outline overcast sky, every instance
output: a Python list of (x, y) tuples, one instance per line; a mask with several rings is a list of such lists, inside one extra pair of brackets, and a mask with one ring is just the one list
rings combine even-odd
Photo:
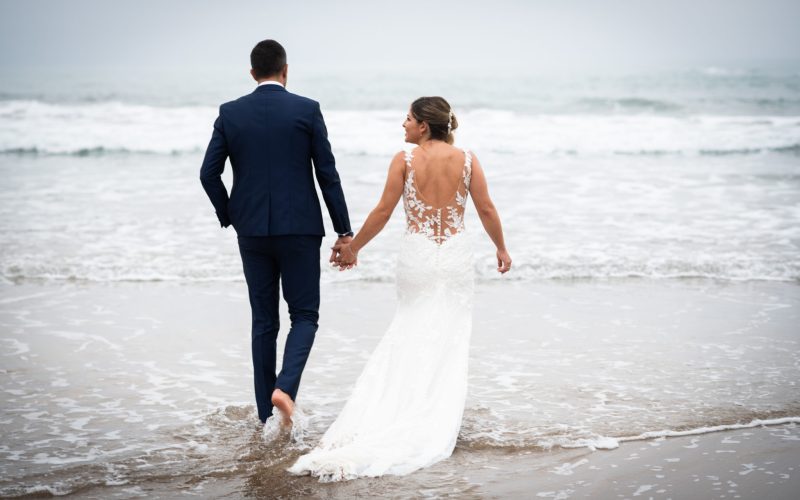
[(447, 0), (409, 1), (270, 1), (138, 0), (134, 1), (86, 0), (0, 0), (0, 69), (27, 67), (81, 68), (85, 67), (182, 68), (249, 66), (249, 51), (259, 39), (276, 38), (287, 48), (291, 70), (302, 68), (464, 68), (486, 75), (511, 68), (535, 71), (582, 67), (591, 68), (634, 68), (677, 64), (700, 65), (723, 65), (745, 60), (800, 60), (800, 0), (617, 0), (451, 1)]

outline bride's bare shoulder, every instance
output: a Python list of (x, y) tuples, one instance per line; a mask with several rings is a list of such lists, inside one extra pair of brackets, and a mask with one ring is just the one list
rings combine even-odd
[(409, 161), (411, 157), (409, 151), (401, 150), (394, 155), (390, 163), (390, 168), (401, 167), (399, 166), (405, 167), (408, 159)]
[(410, 152), (405, 150), (401, 150), (395, 154), (392, 160), (392, 163), (402, 160), (403, 161), (405, 161), (406, 157)]
[(398, 151), (393, 157), (390, 163), (389, 168), (389, 175), (398, 174), (403, 178), (405, 174), (406, 158), (406, 151)]

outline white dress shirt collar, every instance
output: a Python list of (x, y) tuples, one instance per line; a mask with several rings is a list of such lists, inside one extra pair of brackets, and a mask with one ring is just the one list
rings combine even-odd
[(273, 84), (278, 85), (283, 87), (284, 86), (281, 82), (272, 80), (267, 80), (258, 84), (258, 86), (260, 86), (268, 84)]

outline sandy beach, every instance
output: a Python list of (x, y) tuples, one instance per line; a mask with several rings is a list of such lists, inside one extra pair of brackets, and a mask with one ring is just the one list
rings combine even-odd
[(324, 285), (320, 329), (297, 397), (301, 414), (295, 436), (264, 436), (253, 410), (249, 348), (249, 309), (243, 282), (176, 283), (162, 282), (87, 283), (83, 282), (6, 284), (0, 287), (0, 316), (3, 332), (3, 444), (0, 454), (2, 496), (69, 494), (90, 498), (172, 497), (178, 494), (231, 498), (308, 496), (313, 498), (452, 496), (471, 498), (790, 498), (797, 489), (800, 463), (800, 399), (798, 391), (798, 308), (800, 288), (791, 283), (629, 279), (486, 283), (477, 286), (470, 360), (470, 391), (458, 443), (452, 458), (403, 478), (389, 477), (323, 485), (314, 478), (288, 476), (284, 471), (299, 454), (313, 445), (341, 408), (351, 386), (394, 311), (394, 286), (387, 283), (338, 283)]

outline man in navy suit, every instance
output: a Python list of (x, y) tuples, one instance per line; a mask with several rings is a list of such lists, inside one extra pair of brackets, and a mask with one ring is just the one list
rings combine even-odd
[[(213, 205), (222, 227), (233, 226), (236, 231), (252, 313), (252, 351), (256, 399), (259, 419), (264, 423), (277, 405), (284, 416), (283, 424), (289, 424), (303, 371), (318, 327), (321, 238), (325, 235), (320, 204), (314, 185), (315, 176), (338, 238), (336, 245), (349, 242), (352, 236), (347, 207), (319, 103), (286, 91), (288, 68), (285, 49), (277, 41), (265, 40), (258, 43), (251, 52), (251, 75), (259, 84), (252, 93), (221, 105), (200, 172), (201, 182)], [(276, 342), (279, 329), (279, 283), (289, 310), (291, 325), (286, 341), (281, 372), (276, 376)], [(221, 179), (227, 157), (231, 163), (233, 179), (230, 197)]]

